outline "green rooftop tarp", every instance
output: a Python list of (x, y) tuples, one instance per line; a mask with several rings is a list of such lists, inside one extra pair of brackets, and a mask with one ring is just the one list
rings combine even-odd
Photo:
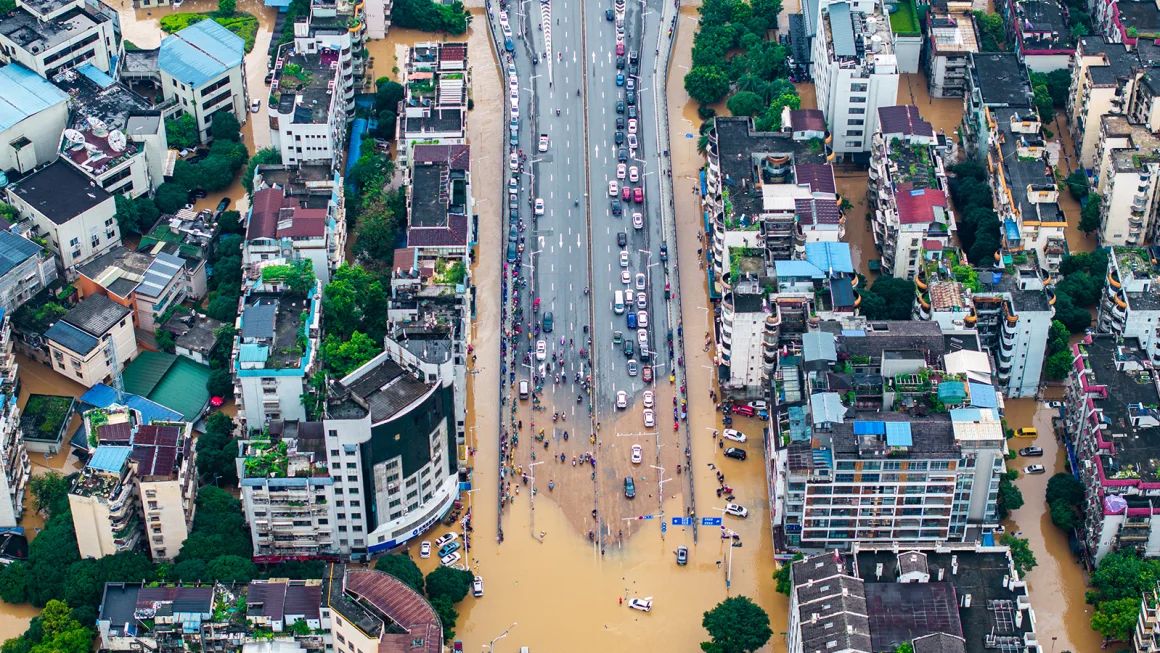
[(123, 372), (123, 380), (126, 392), (137, 394), (181, 414), (186, 421), (195, 421), (209, 399), (206, 383), (210, 375), (209, 367), (180, 356), (157, 352), (142, 352), (139, 357), (128, 365)]
[(160, 352), (142, 351), (139, 356), (125, 367), (122, 376), (125, 391), (134, 394), (146, 397), (150, 395), (177, 359), (176, 355)]

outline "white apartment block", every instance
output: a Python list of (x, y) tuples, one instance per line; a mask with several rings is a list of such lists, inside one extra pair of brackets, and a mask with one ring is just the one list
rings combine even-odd
[(406, 91), (398, 117), (398, 166), (408, 168), (411, 149), (416, 143), (450, 145), (466, 143), (466, 128), (468, 92), (470, 85), (466, 43), (421, 43), (410, 49), (404, 70)]
[(3, 116), (0, 120), (0, 171), (14, 171), (25, 174), (40, 166), (56, 159), (60, 135), (65, 128), (68, 117), (68, 95), (18, 62), (0, 67), (0, 104), (4, 107)]
[(833, 150), (842, 158), (871, 150), (871, 135), (877, 130), (878, 107), (893, 106), (897, 103), (899, 71), (888, 15), (877, 0), (844, 0), (821, 5), (818, 32), (813, 40), (813, 77), (817, 94), (817, 105), (824, 113), (833, 138)]
[(93, 295), (86, 298), (46, 330), (44, 335), (52, 368), (59, 373), (86, 387), (91, 387), (121, 372), (127, 363), (137, 356), (137, 347), (132, 316), (129, 309), (113, 302), (103, 295)]
[(1099, 160), (1099, 144), (1101, 137), (1101, 118), (1110, 114), (1123, 114), (1143, 71), (1136, 52), (1119, 43), (1109, 43), (1097, 35), (1080, 38), (1076, 48), (1067, 108), (1068, 123), (1078, 154), (1079, 165), (1090, 170), (1098, 166)]
[(1157, 189), (1160, 177), (1160, 139), (1143, 125), (1135, 124), (1123, 115), (1106, 115), (1101, 117), (1095, 165), (1099, 177), (1095, 189), (1101, 197), (1101, 222), (1098, 234), (1101, 245), (1122, 245), (1135, 246), (1153, 242), (1160, 231), (1160, 222), (1156, 218), (1160, 194)]
[(333, 162), (326, 161), (313, 164), (283, 165), (262, 165), (255, 171), (254, 188), (242, 256), (244, 266), (260, 265), (264, 261), (288, 263), (297, 260), (310, 260), (316, 275), (324, 285), (329, 281), (331, 273), (344, 263), (346, 245), (345, 190), (342, 175), (333, 169)]
[(1105, 292), (1101, 295), (1097, 324), (1098, 331), (1120, 337), (1137, 339), (1142, 353), (1155, 364), (1160, 364), (1160, 284), (1160, 270), (1153, 262), (1151, 253), (1146, 248), (1115, 246), (1109, 250), (1108, 274), (1105, 280)]
[(203, 20), (163, 39), (158, 52), (158, 65), (161, 88), (166, 105), (176, 104), (182, 112), (194, 118), (202, 141), (207, 141), (214, 114), (220, 111), (232, 113), (241, 124), (249, 118), (244, 63), (244, 40), (212, 20)]
[(281, 47), (275, 67), (275, 77), (271, 84), (271, 103), (268, 110), (270, 118), (272, 146), (279, 150), (284, 164), (316, 163), (333, 162), (340, 156), (345, 138), (347, 112), (343, 86), (343, 73), (339, 67), (339, 53), (334, 51), (298, 54), (287, 44)]
[(0, 310), (12, 312), (58, 278), (55, 262), (50, 252), (28, 239), (11, 231), (0, 231)]
[(118, 59), (124, 54), (118, 20), (115, 10), (98, 0), (17, 0), (16, 9), (0, 21), (0, 61), (7, 63), (19, 63), (46, 79), (52, 80), (58, 72), (90, 64), (108, 75), (115, 76)]
[(75, 278), (75, 267), (91, 260), (121, 244), (119, 226), (115, 219), (115, 200), (110, 194), (69, 163), (58, 160), (22, 179), (6, 189), (8, 203), (14, 207), (21, 217), (32, 222), (34, 234), (45, 237), (51, 250), (56, 254), (59, 268), (67, 278)]
[(365, 30), (368, 38), (377, 40), (385, 38), (391, 24), (391, 15), (393, 0), (371, 0), (365, 7), (366, 26)]
[(18, 365), (14, 356), (10, 321), (8, 311), (3, 311), (0, 315), (0, 464), (3, 468), (0, 472), (0, 528), (19, 526), (24, 508), (25, 488), (31, 476), (31, 466), (20, 425), (21, 412), (18, 407), (16, 389)]

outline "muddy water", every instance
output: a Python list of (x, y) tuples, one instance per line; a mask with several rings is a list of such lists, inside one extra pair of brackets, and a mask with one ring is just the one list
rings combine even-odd
[(1027, 577), (1041, 641), (1046, 642), (1057, 636), (1058, 651), (1097, 651), (1102, 638), (1090, 628), (1091, 607), (1084, 602), (1086, 579), (1076, 558), (1070, 551), (1066, 535), (1052, 524), (1044, 500), (1047, 483), (1053, 473), (1066, 472), (1066, 452), (1053, 435), (1052, 418), (1056, 411), (1031, 399), (1008, 400), (1006, 404), (1006, 417), (1011, 428), (1033, 426), (1040, 432), (1037, 439), (1013, 438), (1008, 443), (1013, 449), (1033, 445), (1044, 448), (1044, 457), (1036, 459), (1017, 458), (1008, 464), (1009, 468), (1022, 470), (1028, 464), (1039, 463), (1048, 468), (1048, 473), (1040, 475), (1020, 475), (1016, 482), (1024, 497), (1024, 506), (1012, 512), (1005, 525), (1009, 532), (1021, 532), (1029, 541), (1038, 563)]

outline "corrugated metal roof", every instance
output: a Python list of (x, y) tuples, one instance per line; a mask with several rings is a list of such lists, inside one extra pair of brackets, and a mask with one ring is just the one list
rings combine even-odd
[(239, 353), (239, 362), (244, 363), (265, 363), (269, 357), (269, 347), (252, 343), (245, 343), (241, 345)]
[(941, 381), (938, 387), (938, 399), (944, 403), (960, 403), (965, 399), (967, 394), (965, 384), (960, 381)]
[(183, 267), (183, 260), (171, 254), (162, 252), (157, 255), (146, 271), (143, 279), (136, 289), (139, 294), (152, 298), (159, 297), (164, 290)]
[(90, 468), (110, 473), (116, 474), (120, 473), (132, 452), (132, 448), (125, 446), (101, 446), (97, 448), (87, 466)]
[(971, 382), (969, 385), (969, 390), (971, 405), (976, 407), (983, 408), (998, 409), (998, 399), (996, 391), (993, 386), (985, 384)]
[(163, 39), (158, 56), (158, 64), (161, 71), (196, 89), (232, 68), (241, 65), (244, 55), (244, 41), (213, 20), (207, 18)]
[(38, 255), (41, 250), (40, 246), (28, 239), (8, 231), (0, 231), (0, 276), (4, 275), (25, 261)]
[(825, 275), (821, 270), (811, 263), (807, 261), (793, 260), (774, 261), (776, 275), (781, 279), (788, 278), (803, 278), (822, 279)]
[(816, 331), (814, 332), (808, 332), (802, 336), (803, 352), (803, 357), (807, 362), (820, 360), (831, 361), (837, 361), (836, 344), (836, 340), (834, 335), (827, 332)]
[(54, 105), (66, 102), (68, 98), (67, 94), (32, 71), (19, 64), (11, 64), (0, 68), (0, 130), (7, 130), (22, 121)]
[(98, 344), (98, 340), (94, 337), (72, 325), (62, 319), (53, 324), (44, 334), (45, 338), (79, 354), (89, 354)]
[(844, 2), (830, 4), (828, 8), (832, 39), (833, 50), (836, 57), (854, 57), (857, 53), (855, 46), (854, 30), (852, 20), (850, 6)]
[(885, 423), (882, 421), (856, 420), (853, 424), (853, 434), (857, 436), (860, 435), (881, 435), (885, 434)]
[(893, 447), (908, 447), (913, 446), (913, 441), (910, 422), (885, 422), (885, 433), (887, 445)]
[(828, 392), (826, 393), (817, 393), (811, 396), (811, 406), (813, 413), (813, 424), (818, 425), (826, 423), (843, 423), (846, 410), (841, 401), (839, 393)]
[(115, 79), (89, 62), (77, 67), (76, 71), (98, 85), (101, 89), (105, 89), (116, 83)]
[(831, 272), (852, 274), (854, 270), (851, 254), (850, 244), (841, 242), (816, 242), (806, 244), (806, 259), (821, 270)]

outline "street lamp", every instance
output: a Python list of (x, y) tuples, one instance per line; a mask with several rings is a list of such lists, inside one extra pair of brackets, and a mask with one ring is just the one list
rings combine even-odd
[(486, 648), (490, 653), (494, 651), (494, 644), (507, 636), (512, 629), (516, 626), (518, 622), (514, 622), (503, 631), (495, 638), (490, 641), (487, 645), (483, 645), (483, 648)]

